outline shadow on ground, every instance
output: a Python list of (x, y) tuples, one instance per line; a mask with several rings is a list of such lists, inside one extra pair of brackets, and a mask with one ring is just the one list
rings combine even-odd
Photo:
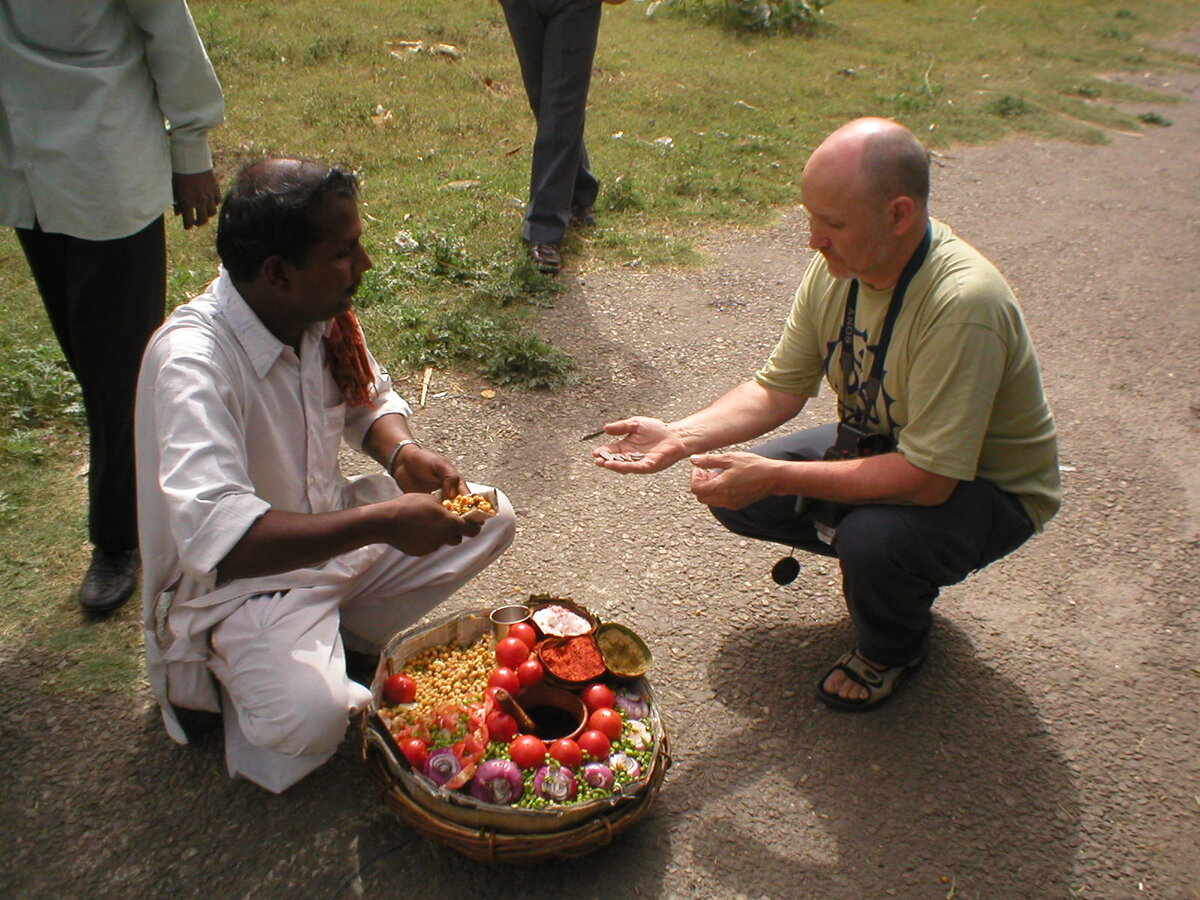
[(780, 884), (796, 885), (793, 897), (879, 896), (1067, 897), (1081, 805), (1071, 774), (1023, 691), (976, 660), (964, 632), (940, 617), (929, 662), (888, 705), (865, 715), (830, 712), (813, 699), (812, 689), (828, 665), (853, 641), (847, 624), (800, 627), (784, 623), (730, 632), (707, 670), (712, 691), (752, 723), (722, 738), (669, 778), (668, 805), (690, 805), (692, 857), (734, 896), (777, 896)]
[(0, 697), (21, 698), (0, 711), (0, 766), (7, 782), (0, 799), (5, 851), (0, 860), (0, 897), (205, 897), (393, 898), (418, 883), (423, 897), (482, 897), (518, 891), (524, 897), (627, 896), (632, 882), (647, 896), (655, 896), (671, 853), (669, 833), (657, 810), (609, 846), (589, 855), (586, 867), (575, 861), (550, 862), (532, 868), (488, 867), (426, 841), (388, 812), (359, 754), (356, 725), (332, 762), (279, 797), (226, 775), (219, 727), (199, 734), (188, 747), (176, 746), (166, 735), (156, 708), (135, 710), (126, 697), (89, 698), (86, 703), (56, 700), (34, 688), (49, 664), (21, 661), (19, 652), (0, 665)]

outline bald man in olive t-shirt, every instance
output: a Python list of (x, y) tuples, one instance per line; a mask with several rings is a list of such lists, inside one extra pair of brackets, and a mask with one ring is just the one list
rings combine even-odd
[[(1015, 550), (1054, 515), (1060, 504), (1056, 433), (1028, 332), (1011, 290), (993, 264), (928, 213), (929, 155), (909, 130), (892, 121), (867, 117), (840, 127), (815, 150), (804, 169), (801, 194), (809, 214), (810, 247), (816, 250), (775, 350), (759, 372), (706, 407), (672, 423), (638, 415), (604, 426), (618, 442), (592, 451), (596, 464), (620, 473), (651, 473), (691, 457), (691, 490), (732, 532), (838, 558), (845, 598), (858, 640), (821, 678), (816, 695), (830, 707), (844, 711), (870, 710), (885, 702), (926, 657), (932, 622), (931, 607), (941, 589)], [(788, 435), (744, 452), (700, 454), (761, 436), (797, 416), (824, 378), (837, 395), (840, 421)]]

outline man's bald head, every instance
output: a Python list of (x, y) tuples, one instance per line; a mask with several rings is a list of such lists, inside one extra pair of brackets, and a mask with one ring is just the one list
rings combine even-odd
[(823, 254), (833, 277), (858, 279), (877, 290), (892, 286), (927, 230), (929, 181), (928, 158), (924, 148), (907, 129), (889, 120), (874, 117), (855, 120), (836, 130), (814, 151), (804, 168), (801, 186), (803, 201), (809, 213), (809, 246)]
[(284, 158), (268, 158), (249, 164), (238, 173), (222, 205), (218, 224), (217, 249), (223, 265), (235, 281), (251, 281), (257, 276), (264, 261), (278, 255), (298, 266), (302, 264), (309, 249), (321, 239), (314, 214), (328, 197), (357, 198), (357, 183), (353, 173), (309, 160)]
[(843, 125), (822, 142), (805, 166), (805, 173), (821, 174), (853, 181), (853, 187), (848, 183), (846, 188), (861, 190), (870, 200), (885, 203), (898, 196), (909, 196), (924, 209), (928, 203), (930, 179), (928, 152), (907, 128), (890, 120), (879, 118), (860, 118)]

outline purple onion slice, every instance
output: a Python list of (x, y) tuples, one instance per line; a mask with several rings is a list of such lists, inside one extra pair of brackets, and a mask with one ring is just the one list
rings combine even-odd
[(619, 689), (616, 693), (615, 706), (630, 719), (643, 719), (649, 714), (649, 705), (641, 695), (631, 690), (625, 689)]
[(610, 791), (613, 783), (613, 772), (606, 764), (598, 762), (592, 762), (584, 765), (581, 770), (581, 776), (584, 782), (591, 787)]
[(615, 773), (624, 773), (628, 778), (633, 779), (640, 777), (642, 771), (640, 763), (633, 757), (627, 754), (621, 753), (611, 754), (608, 760), (608, 764)]
[(442, 786), (461, 771), (461, 763), (450, 748), (442, 748), (431, 753), (424, 764), (423, 773), (438, 786)]
[(501, 805), (510, 805), (519, 801), (524, 791), (523, 779), (519, 767), (508, 759), (489, 759), (479, 765), (471, 782), (470, 789), (472, 795), (485, 802)]
[(560, 766), (543, 765), (536, 772), (533, 781), (533, 787), (535, 794), (545, 799), (556, 802), (566, 802), (574, 799), (577, 794), (577, 782), (571, 770)]

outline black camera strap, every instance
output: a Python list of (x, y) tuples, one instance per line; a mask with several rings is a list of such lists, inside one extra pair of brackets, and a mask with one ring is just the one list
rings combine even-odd
[[(927, 257), (931, 243), (932, 227), (927, 223), (924, 236), (920, 244), (906, 264), (893, 290), (879, 338), (874, 350), (871, 369), (867, 379), (856, 392), (860, 400), (860, 409), (849, 413), (847, 405), (839, 400), (841, 422), (847, 423), (852, 416), (856, 425), (864, 430), (881, 388), (885, 358), (895, 324), (901, 308), (905, 294), (913, 278)], [(855, 278), (851, 283), (847, 298), (841, 336), (840, 366), (842, 371), (844, 384), (849, 386), (854, 370), (854, 357), (853, 342), (859, 281)]]

